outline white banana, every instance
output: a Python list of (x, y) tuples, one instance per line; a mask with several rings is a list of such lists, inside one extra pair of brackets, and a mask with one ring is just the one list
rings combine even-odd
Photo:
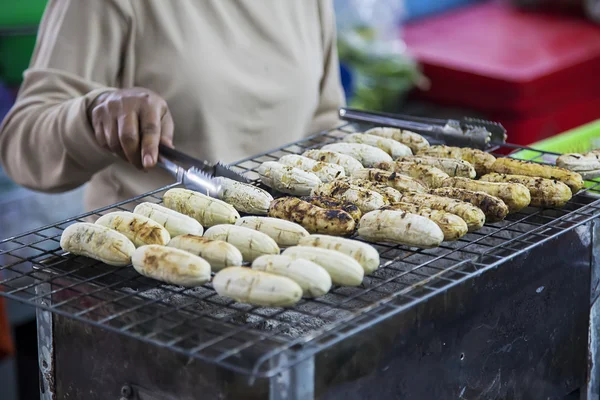
[(158, 223), (166, 228), (172, 238), (180, 235), (189, 234), (202, 236), (203, 232), (203, 227), (198, 221), (188, 216), (155, 203), (145, 202), (136, 206), (133, 212), (140, 215), (147, 217)]
[(147, 277), (171, 284), (187, 287), (192, 287), (202, 285), (210, 280), (211, 272), (210, 264), (202, 258), (185, 251), (174, 248), (157, 245), (148, 245), (137, 248), (132, 257), (132, 263), (137, 272)]
[(365, 275), (370, 274), (378, 268), (380, 264), (380, 259), (379, 254), (374, 247), (366, 243), (355, 240), (331, 236), (314, 234), (303, 238), (298, 243), (299, 246), (315, 247), (338, 251), (347, 255), (353, 258), (360, 263), (364, 270)]
[(345, 174), (347, 176), (351, 175), (355, 171), (363, 168), (363, 165), (359, 161), (352, 157), (347, 155), (335, 152), (316, 149), (305, 151), (302, 155), (308, 158), (318, 161), (340, 165), (344, 168)]
[(125, 211), (115, 211), (102, 216), (94, 223), (112, 229), (125, 235), (137, 247), (150, 244), (166, 245), (169, 241), (171, 237), (167, 229), (160, 224), (145, 216)]
[(342, 143), (334, 143), (323, 146), (322, 150), (338, 152), (352, 157), (356, 159), (365, 167), (371, 167), (380, 162), (392, 162), (393, 160), (389, 154), (379, 148), (365, 144), (353, 143)]
[(102, 262), (109, 265), (118, 266), (125, 266), (131, 263), (131, 257), (135, 250), (134, 244), (123, 234), (100, 225), (84, 222), (79, 222), (69, 226), (61, 233), (60, 245), (63, 250), (74, 254), (88, 257)]
[(228, 267), (218, 272), (213, 279), (213, 286), (216, 292), (221, 296), (228, 297), (239, 302), (263, 306), (276, 307), (294, 306), (301, 298), (303, 293), (301, 287), (295, 282), (289, 278), (247, 268), (241, 267)]
[(236, 225), (252, 229), (266, 234), (274, 240), (281, 247), (288, 247), (297, 245), (299, 240), (309, 235), (308, 231), (300, 225), (293, 222), (277, 218), (267, 217), (244, 217), (236, 221)]
[(361, 284), (364, 276), (364, 269), (355, 259), (345, 254), (332, 250), (321, 248), (301, 246), (295, 246), (285, 250), (282, 255), (290, 257), (294, 259), (305, 259), (313, 262), (324, 268), (329, 274), (333, 283), (342, 286), (357, 286)]
[(357, 143), (364, 144), (376, 147), (384, 151), (395, 159), (399, 157), (412, 155), (411, 149), (407, 146), (398, 141), (391, 139), (365, 133), (353, 133), (355, 134), (350, 134), (344, 137), (343, 141), (349, 143)]
[(301, 288), (305, 297), (318, 297), (327, 293), (330, 289), (332, 285), (332, 281), (328, 272), (321, 266), (308, 260), (302, 259), (294, 259), (290, 257), (281, 255), (265, 255), (256, 259), (252, 264), (252, 269), (286, 277), (291, 279), (298, 284)]
[(223, 177), (220, 177), (215, 179), (221, 186), (219, 198), (234, 207), (237, 211), (250, 214), (264, 215), (268, 213), (269, 206), (273, 198), (268, 192), (258, 187)]
[(290, 167), (274, 161), (266, 161), (258, 169), (261, 180), (264, 184), (282, 193), (297, 195), (308, 195), (314, 187), (319, 185), (321, 181), (315, 174), (304, 171), (298, 168)]
[(212, 198), (198, 192), (180, 188), (174, 188), (167, 191), (163, 197), (163, 201), (166, 207), (191, 217), (196, 220), (205, 227), (221, 224), (233, 224), (240, 216), (234, 207), (221, 200)]
[(277, 161), (284, 165), (301, 169), (301, 170), (315, 174), (322, 182), (329, 182), (339, 177), (345, 176), (345, 171), (342, 166), (332, 163), (317, 161), (301, 155), (290, 154), (282, 157)]
[(262, 255), (269, 254), (279, 254), (280, 250), (276, 242), (267, 235), (261, 232), (241, 226), (233, 225), (217, 225), (208, 229), (205, 233), (204, 237), (215, 240), (222, 240), (235, 246), (242, 254), (244, 261), (250, 262)]
[(215, 240), (204, 237), (193, 235), (182, 235), (172, 238), (168, 245), (170, 247), (180, 249), (201, 257), (207, 261), (211, 266), (211, 270), (216, 271), (229, 266), (238, 266), (242, 265), (243, 257), (240, 251), (233, 245), (221, 240)]
[(411, 150), (413, 154), (417, 154), (419, 151), (429, 147), (430, 145), (428, 141), (422, 136), (416, 133), (389, 127), (378, 127), (367, 130), (365, 133), (395, 140), (408, 146)]

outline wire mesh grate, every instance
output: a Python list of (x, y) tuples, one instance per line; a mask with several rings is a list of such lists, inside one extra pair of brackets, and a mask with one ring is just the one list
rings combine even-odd
[[(444, 242), (439, 248), (423, 250), (388, 244), (374, 244), (380, 254), (382, 266), (372, 274), (358, 287), (335, 287), (324, 297), (303, 300), (293, 308), (266, 308), (243, 304), (218, 296), (210, 283), (194, 288), (185, 288), (163, 284), (141, 276), (130, 267), (112, 267), (87, 258), (63, 254), (59, 244), (61, 232), (73, 222), (93, 220), (103, 214), (117, 210), (130, 210), (142, 201), (161, 202), (162, 194), (175, 184), (124, 202), (10, 238), (0, 242), (0, 294), (50, 311), (117, 332), (241, 373), (259, 377), (273, 376), (306, 357), (334, 344), (390, 315), (407, 309), (520, 253), (590, 220), (600, 214), (599, 183), (578, 193), (563, 209), (546, 209), (528, 208), (507, 217), (504, 221), (487, 224), (479, 231), (470, 233), (455, 242)], [(270, 152), (245, 159), (231, 166), (256, 181), (256, 169), (263, 162), (339, 140), (344, 135), (355, 130), (353, 126), (346, 125)], [(526, 149), (537, 154), (534, 161), (553, 164), (556, 154)], [(507, 144), (491, 149), (499, 156), (526, 148)]]

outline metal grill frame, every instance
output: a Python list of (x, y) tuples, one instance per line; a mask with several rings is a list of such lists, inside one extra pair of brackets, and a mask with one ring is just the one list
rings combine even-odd
[[(529, 208), (508, 216), (505, 221), (485, 225), (480, 231), (470, 233), (456, 242), (445, 242), (436, 249), (421, 250), (396, 245), (376, 244), (383, 265), (357, 288), (336, 287), (325, 297), (314, 299), (303, 299), (297, 306), (290, 308), (266, 308), (240, 304), (217, 295), (210, 283), (204, 284), (199, 295), (192, 289), (168, 286), (141, 276), (130, 267), (110, 267), (86, 258), (63, 254), (59, 244), (61, 231), (71, 223), (113, 211), (130, 209), (140, 201), (161, 201), (160, 193), (180, 184), (170, 185), (132, 199), (9, 238), (0, 242), (0, 295), (55, 313), (110, 330), (255, 378), (269, 378), (364, 329), (429, 299), (466, 280), (470, 279), (600, 215), (599, 182), (578, 193), (562, 210)], [(264, 161), (275, 160), (285, 154), (294, 154), (335, 141), (358, 128), (366, 129), (365, 125), (345, 125), (236, 163), (231, 166), (257, 182), (256, 168)], [(552, 164), (556, 154), (505, 143), (488, 150), (500, 156), (522, 150), (537, 152), (536, 162)], [(295, 317), (322, 321), (323, 325), (295, 337), (282, 334), (296, 322), (286, 320), (293, 312)], [(259, 329), (257, 325), (271, 322), (277, 324), (274, 330)], [(143, 295), (154, 289), (160, 289), (163, 295), (157, 298)], [(186, 301), (175, 306), (169, 299), (179, 295)], [(195, 308), (201, 303), (211, 306), (209, 310), (200, 311)], [(113, 312), (102, 314), (109, 307)], [(226, 316), (214, 316), (223, 311)], [(254, 319), (253, 323), (246, 322), (249, 317)], [(136, 321), (127, 321), (132, 315)], [(126, 288), (137, 287), (137, 291)]]

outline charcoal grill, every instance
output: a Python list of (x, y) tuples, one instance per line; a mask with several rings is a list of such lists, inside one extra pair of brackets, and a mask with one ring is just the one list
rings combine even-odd
[[(581, 388), (584, 398), (598, 398), (596, 336), (596, 309), (600, 276), (597, 272), (600, 203), (598, 186), (587, 187), (560, 210), (529, 208), (435, 249), (420, 250), (403, 246), (377, 245), (383, 265), (357, 288), (336, 287), (325, 297), (303, 300), (292, 309), (266, 308), (240, 304), (218, 296), (210, 284), (190, 289), (166, 285), (141, 276), (130, 267), (112, 267), (81, 257), (63, 254), (59, 246), (60, 233), (67, 225), (117, 210), (129, 210), (141, 201), (160, 202), (162, 193), (176, 184), (133, 199), (0, 241), (0, 294), (37, 307), (42, 399), (398, 399), (532, 399), (561, 398)], [(338, 140), (358, 126), (347, 124), (290, 145), (236, 163), (233, 168), (256, 181), (259, 163)], [(502, 156), (525, 148), (505, 143), (490, 150)], [(536, 162), (553, 163), (556, 154), (527, 149), (537, 154)]]

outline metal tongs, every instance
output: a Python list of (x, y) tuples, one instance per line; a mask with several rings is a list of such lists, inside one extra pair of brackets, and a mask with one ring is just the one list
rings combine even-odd
[(204, 193), (209, 196), (217, 198), (221, 193), (221, 177), (227, 178), (241, 182), (246, 183), (250, 182), (247, 178), (231, 169), (226, 165), (220, 162), (213, 164), (207, 162), (203, 160), (196, 159), (177, 150), (160, 144), (159, 149), (159, 155), (157, 165), (169, 172), (175, 179), (183, 184), (187, 188)]
[(506, 130), (501, 124), (490, 121), (466, 117), (459, 120), (449, 119), (447, 120), (377, 112), (369, 112), (345, 108), (339, 108), (339, 117), (344, 120), (382, 125), (412, 131), (442, 141), (446, 144), (451, 145), (484, 149), (491, 145), (505, 143), (507, 138)]

